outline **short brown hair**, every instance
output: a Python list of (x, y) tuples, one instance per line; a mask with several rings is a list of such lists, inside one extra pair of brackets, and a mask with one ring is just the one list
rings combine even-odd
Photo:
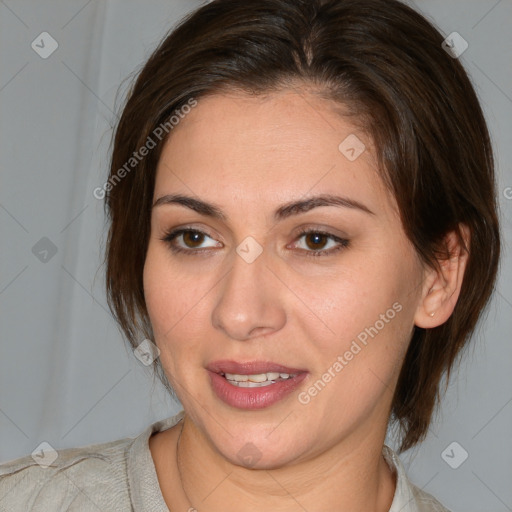
[[(143, 67), (130, 91), (114, 135), (109, 182), (105, 197), (105, 209), (110, 223), (106, 252), (106, 285), (109, 308), (131, 345), (135, 347), (144, 338), (153, 338), (145, 303), (142, 276), (150, 232), (151, 209), (156, 168), (166, 136), (120, 179), (120, 171), (157, 128), (191, 99), (232, 90), (258, 95), (303, 84), (349, 109), (374, 141), (381, 176), (396, 200), (405, 232), (425, 265), (436, 267), (438, 258), (446, 257), (443, 240), (448, 231), (455, 231), (464, 247), (460, 223), (469, 227), (468, 261), (459, 299), (449, 320), (432, 330), (415, 327), (394, 395), (390, 414), (402, 432), (400, 452), (424, 439), (440, 394), (440, 381), (446, 371), (447, 378), (462, 347), (467, 343), (492, 294), (499, 264), (500, 243), (493, 158), (489, 134), (478, 99), (462, 64), (442, 49), (443, 36), (422, 15), (396, 0), (216, 0), (189, 14), (160, 44)], [(158, 358), (153, 367), (165, 386), (170, 388)]]

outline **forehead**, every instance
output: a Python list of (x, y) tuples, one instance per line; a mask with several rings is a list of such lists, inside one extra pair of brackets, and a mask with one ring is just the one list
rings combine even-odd
[[(376, 210), (394, 209), (394, 201), (384, 187), (376, 167), (372, 142), (357, 126), (339, 114), (340, 106), (309, 92), (292, 90), (285, 90), (263, 96), (252, 96), (240, 93), (218, 94), (200, 98), (197, 106), (188, 113), (172, 131), (163, 149), (158, 166), (154, 194), (181, 191), (208, 197), (216, 202), (229, 201), (236, 197), (271, 199), (282, 202), (298, 198), (309, 193), (340, 193), (372, 202)], [(354, 152), (363, 152), (354, 160)]]

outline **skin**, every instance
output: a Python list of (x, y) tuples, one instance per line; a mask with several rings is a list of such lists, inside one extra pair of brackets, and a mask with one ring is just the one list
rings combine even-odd
[[(164, 499), (171, 510), (188, 510), (190, 506), (211, 512), (239, 510), (314, 511), (350, 510), (356, 511), (388, 511), (395, 491), (395, 477), (381, 455), (393, 392), (414, 325), (429, 328), (443, 323), (450, 315), (458, 297), (466, 260), (449, 234), (455, 257), (443, 263), (439, 271), (424, 267), (403, 231), (394, 200), (377, 175), (371, 140), (335, 111), (331, 103), (307, 90), (284, 90), (264, 98), (232, 93), (204, 97), (173, 131), (164, 148), (157, 170), (154, 200), (166, 194), (182, 194), (216, 204), (227, 220), (214, 219), (177, 204), (153, 207), (150, 238), (144, 270), (144, 294), (163, 368), (186, 412), (183, 423), (151, 437), (149, 445)], [(307, 369), (309, 374), (298, 390), (270, 407), (244, 412), (222, 402), (213, 392), (205, 366), (218, 359), (273, 361), (287, 366)], [(373, 325), (396, 302), (403, 307), (307, 405), (300, 402), (298, 396), (322, 376), (365, 328)], [(285, 203), (334, 192), (365, 204), (375, 215), (353, 208), (324, 205), (275, 222), (273, 212)], [(163, 239), (169, 230), (185, 226), (207, 233), (203, 239), (177, 238), (174, 243), (190, 252), (202, 248), (202, 254), (174, 253)], [(319, 229), (349, 240), (349, 246), (328, 254), (307, 257), (307, 251), (332, 249), (340, 244), (326, 237), (318, 242), (299, 233), (299, 227)], [(349, 161), (337, 147), (350, 134), (356, 134), (367, 148), (355, 161)], [(252, 236), (264, 250), (253, 263), (247, 263), (235, 250), (247, 236)], [(248, 443), (253, 443), (261, 456), (254, 466), (244, 467), (237, 454)], [(181, 426), (180, 457), (181, 482), (176, 463), (176, 442)]]

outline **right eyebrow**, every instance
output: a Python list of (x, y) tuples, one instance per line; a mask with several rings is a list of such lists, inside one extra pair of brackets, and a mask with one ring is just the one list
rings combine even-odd
[[(358, 210), (371, 215), (376, 215), (367, 206), (358, 201), (345, 197), (324, 194), (285, 204), (278, 208), (274, 213), (275, 220), (282, 220), (293, 215), (304, 213), (315, 208), (325, 206), (345, 207)], [(225, 221), (227, 217), (217, 205), (180, 194), (167, 194), (157, 199), (151, 207), (154, 208), (166, 204), (178, 204), (193, 210), (202, 215)]]
[(154, 208), (166, 204), (178, 204), (193, 210), (202, 215), (225, 221), (228, 219), (221, 210), (220, 208), (214, 205), (191, 197), (178, 194), (167, 194), (157, 199), (151, 207)]

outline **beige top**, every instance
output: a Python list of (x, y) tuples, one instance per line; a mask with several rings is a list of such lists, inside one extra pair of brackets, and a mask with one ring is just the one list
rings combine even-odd
[[(56, 452), (42, 451), (40, 461), (30, 455), (0, 465), (0, 512), (115, 512), (119, 511), (150, 512), (170, 512), (162, 496), (148, 442), (151, 434), (171, 428), (182, 418), (184, 410), (174, 416), (154, 423), (138, 436), (79, 448), (66, 449)], [(431, 496), (422, 491), (408, 480), (402, 463), (394, 451), (384, 445), (383, 454), (390, 467), (397, 475), (397, 485), (393, 501), (389, 512), (450, 512)]]

